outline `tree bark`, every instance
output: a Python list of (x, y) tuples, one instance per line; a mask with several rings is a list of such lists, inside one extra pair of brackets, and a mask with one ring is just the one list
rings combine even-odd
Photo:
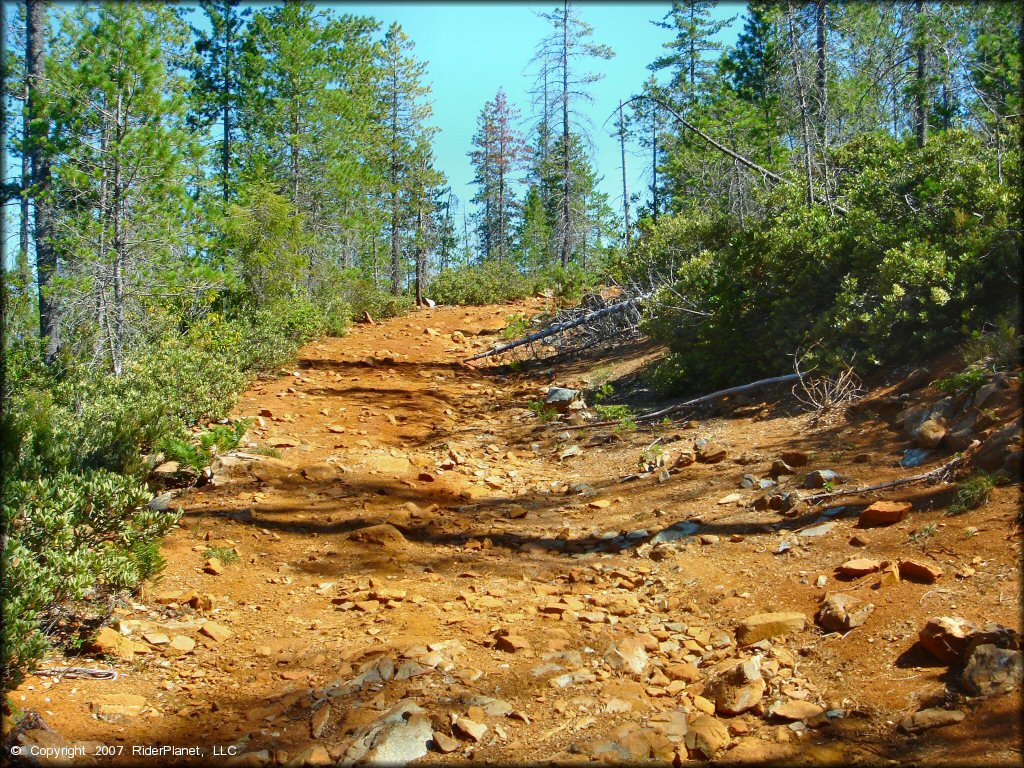
[(222, 172), (222, 197), (226, 203), (229, 198), (231, 116), (231, 99), (232, 85), (231, 80), (232, 60), (232, 15), (234, 11), (229, 4), (225, 14), (225, 38), (223, 50), (222, 93), (221, 92), (223, 132), (221, 152)]
[(791, 2), (787, 2), (787, 10), (788, 26), (792, 65), (797, 93), (801, 124), (801, 136), (806, 184), (806, 202), (809, 208), (813, 203), (814, 199), (810, 141), (808, 106), (806, 100), (806, 94), (800, 70), (799, 51), (796, 39), (793, 7)]
[[(29, 153), (27, 149), (30, 133), (30, 123), (27, 109), (23, 109), (23, 142), (21, 164), (21, 191), (19, 203), (20, 217), (18, 267), (19, 278), (25, 291), (31, 283), (31, 272), (29, 264), (30, 213), (29, 198), (29, 189), (31, 185), (31, 174)], [(23, 103), (27, 105), (29, 95), (28, 80), (26, 75), (23, 91)]]
[(562, 221), (563, 226), (562, 231), (560, 254), (562, 268), (567, 270), (569, 261), (571, 245), (571, 236), (570, 175), (570, 147), (569, 143), (570, 135), (569, 109), (568, 64), (568, 0), (563, 1), (563, 34), (562, 57), (563, 92), (563, 161), (562, 166), (563, 178)]
[(922, 149), (927, 143), (928, 134), (927, 53), (927, 36), (923, 27), (926, 11), (924, 0), (916, 0), (916, 35), (917, 39), (915, 45), (916, 72), (915, 103), (915, 124), (917, 146)]
[(47, 147), (49, 130), (48, 119), (44, 114), (48, 88), (45, 65), (47, 26), (46, 3), (42, 0), (26, 0), (27, 19), (26, 50), (28, 81), (28, 110), (30, 123), (29, 148), (32, 179), (32, 195), (35, 213), (35, 243), (39, 307), (40, 338), (45, 340), (44, 360), (48, 365), (55, 360), (61, 345), (60, 307), (56, 297), (52, 296), (53, 279), (58, 273), (57, 256), (53, 246), (53, 217), (49, 197), (51, 189), (51, 176)]
[(652, 215), (653, 221), (656, 225), (658, 218), (659, 206), (658, 195), (657, 172), (658, 161), (657, 156), (657, 110), (658, 106), (656, 102), (652, 105), (651, 120), (652, 171)]
[(827, 128), (828, 94), (827, 87), (827, 7), (826, 0), (817, 0), (815, 11), (816, 35), (816, 86), (818, 106), (817, 117), (820, 144), (823, 154), (828, 148)]
[(624, 220), (624, 231), (625, 247), (628, 252), (630, 245), (630, 219), (628, 186), (625, 141), (625, 130), (623, 104), (620, 99), (619, 108), (619, 131), (622, 171), (623, 204)]
[(391, 178), (391, 291), (394, 296), (399, 296), (401, 291), (400, 278), (401, 265), (400, 260), (399, 225), (400, 221), (398, 179), (398, 79), (397, 73), (392, 74), (392, 108), (391, 113), (392, 145), (391, 150), (392, 154), (390, 166)]

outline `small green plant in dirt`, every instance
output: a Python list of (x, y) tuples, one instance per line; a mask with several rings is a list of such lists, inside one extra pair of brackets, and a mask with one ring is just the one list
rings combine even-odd
[(281, 456), (280, 451), (270, 446), (258, 446), (250, 450), (254, 454), (266, 456), (273, 458), (280, 458)]
[(937, 525), (933, 523), (930, 523), (921, 528), (921, 529), (910, 536), (910, 542), (920, 545), (925, 545), (932, 535), (936, 533), (938, 529)]
[(945, 514), (952, 516), (956, 516), (985, 505), (989, 500), (992, 491), (996, 484), (993, 475), (985, 472), (976, 472), (958, 488), (955, 498)]
[(614, 390), (611, 384), (607, 382), (605, 382), (593, 392), (593, 401), (597, 403), (606, 398), (610, 397), (614, 394)]
[(528, 316), (520, 314), (512, 314), (507, 317), (507, 325), (502, 332), (502, 337), (507, 340), (514, 340), (526, 335), (530, 327), (530, 320)]
[(629, 407), (624, 405), (595, 405), (595, 412), (602, 421), (618, 421), (616, 431), (631, 431), (636, 428), (636, 423), (634, 415)]
[(203, 553), (203, 557), (209, 559), (215, 558), (224, 564), (229, 564), (235, 562), (239, 559), (237, 553), (233, 547), (209, 547)]
[(938, 380), (934, 381), (935, 388), (948, 395), (958, 395), (964, 393), (970, 394), (975, 392), (984, 384), (984, 371), (977, 369), (969, 369), (962, 372), (956, 373)]
[(244, 419), (225, 425), (213, 425), (198, 436), (196, 443), (176, 437), (168, 437), (157, 443), (157, 449), (165, 454), (166, 458), (200, 471), (209, 464), (214, 455), (225, 453), (236, 448), (251, 423), (251, 419)]
[(553, 408), (542, 401), (538, 400), (533, 400), (528, 403), (528, 409), (538, 417), (541, 421), (546, 423), (556, 420), (558, 416), (558, 412)]

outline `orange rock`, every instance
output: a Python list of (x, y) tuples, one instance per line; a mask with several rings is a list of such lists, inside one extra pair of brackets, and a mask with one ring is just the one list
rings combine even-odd
[(899, 576), (904, 579), (929, 584), (935, 582), (943, 573), (942, 569), (936, 566), (910, 559), (900, 559), (898, 564)]
[(862, 511), (859, 518), (859, 527), (879, 527), (893, 524), (904, 519), (913, 506), (908, 502), (895, 502), (879, 501), (873, 503)]
[(881, 570), (883, 564), (878, 561), (864, 558), (855, 558), (845, 562), (836, 569), (840, 574), (853, 577), (860, 577)]

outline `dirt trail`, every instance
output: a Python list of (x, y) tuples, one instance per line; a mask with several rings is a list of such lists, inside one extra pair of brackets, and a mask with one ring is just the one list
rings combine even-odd
[[(526, 408), (546, 384), (591, 384), (637, 367), (644, 353), (611, 361), (583, 362), (533, 374), (464, 366), (459, 360), (491, 343), (516, 307), (429, 309), (310, 345), (284, 376), (254, 385), (241, 399), (236, 415), (258, 419), (247, 439), (276, 449), (280, 458), (244, 452), (224, 459), (213, 484), (181, 494), (182, 524), (166, 540), (164, 577), (115, 614), (132, 643), (116, 681), (31, 677), (14, 696), (19, 706), (35, 708), (66, 742), (121, 747), (119, 760), (163, 765), (169, 758), (133, 754), (133, 747), (200, 746), (208, 763), (245, 752), (244, 764), (321, 764), (362, 755), (353, 739), (401, 702), (389, 748), (405, 749), (424, 728), (441, 734), (422, 762), (461, 762), (471, 756), (499, 761), (687, 759), (686, 734), (709, 704), (705, 683), (715, 665), (750, 655), (736, 645), (736, 623), (754, 613), (798, 610), (811, 621), (757, 649), (769, 684), (760, 708), (721, 721), (724, 759), (884, 760), (889, 759), (1019, 762), (1019, 702), (1014, 695), (984, 700), (963, 722), (916, 739), (895, 736), (894, 724), (926, 703), (944, 701), (946, 669), (910, 650), (927, 617), (953, 614), (1019, 628), (1018, 539), (1008, 539), (1018, 488), (997, 488), (992, 504), (965, 518), (942, 516), (949, 491), (925, 487), (878, 497), (911, 501), (915, 512), (895, 527), (855, 531), (857, 506), (838, 509), (824, 536), (797, 536), (792, 532), (820, 520), (818, 512), (790, 518), (744, 506), (755, 492), (738, 487), (746, 472), (761, 478), (783, 450), (809, 453), (808, 470), (829, 467), (863, 484), (906, 474), (893, 461), (906, 442), (878, 421), (812, 426), (809, 418), (754, 400), (729, 404), (720, 414), (662, 432), (595, 430), (544, 422)], [(875, 588), (876, 577), (836, 582), (835, 567), (853, 556), (895, 560), (905, 555), (943, 567), (945, 575), (932, 586), (904, 581)], [(877, 606), (868, 623), (847, 635), (825, 635), (812, 621), (822, 596), (837, 591), (858, 595)], [(723, 446), (727, 458), (630, 480), (646, 447), (659, 437), (668, 458), (702, 437)], [(768, 714), (771, 704), (808, 701), (834, 714), (807, 727)], [(142, 696), (140, 713), (93, 713), (111, 695)], [(205, 567), (209, 548), (237, 551), (238, 561)], [(856, 532), (867, 546), (850, 545)]]

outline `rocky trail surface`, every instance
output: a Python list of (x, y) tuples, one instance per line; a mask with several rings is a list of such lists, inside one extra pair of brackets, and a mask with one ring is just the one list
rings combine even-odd
[[(493, 343), (515, 307), (427, 309), (313, 344), (277, 380), (258, 382), (241, 398), (235, 415), (255, 420), (240, 450), (218, 460), (212, 482), (176, 495), (184, 517), (163, 545), (168, 564), (160, 580), (117, 609), (83, 656), (47, 664), (117, 669), (116, 680), (39, 672), (13, 694), (18, 706), (38, 712), (47, 725), (21, 734), (22, 744), (82, 746), (88, 761), (161, 765), (195, 758), (145, 750), (201, 748), (203, 763), (250, 765), (423, 762), (727, 761), (1020, 763), (1019, 537), (1014, 535), (1019, 485), (996, 487), (990, 504), (960, 517), (946, 516), (952, 485), (915, 485), (810, 507), (798, 500), (806, 485), (872, 484), (905, 476), (908, 438), (883, 417), (884, 408), (929, 401), (927, 392), (875, 391), (857, 416), (818, 423), (784, 397), (762, 401), (759, 392), (658, 428), (586, 427), (589, 411), (570, 402), (560, 419), (544, 419), (528, 407), (556, 386), (590, 388), (635, 369), (656, 350), (527, 371), (459, 362)], [(997, 382), (990, 405), (1003, 420), (1019, 418), (1019, 379)], [(917, 456), (926, 470), (953, 455), (940, 449)]]

